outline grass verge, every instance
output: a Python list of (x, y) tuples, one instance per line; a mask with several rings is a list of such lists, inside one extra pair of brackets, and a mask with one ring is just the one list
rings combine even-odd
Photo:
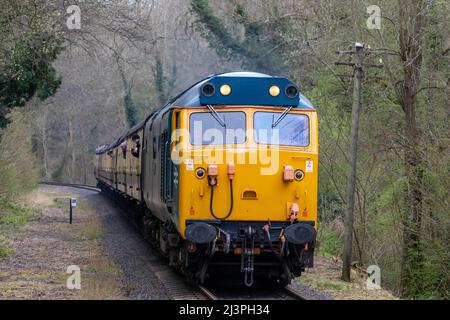
[(14, 227), (18, 227), (23, 225), (27, 223), (32, 216), (38, 212), (38, 210), (31, 208), (19, 203), (9, 200), (2, 199), (0, 202), (0, 226), (5, 225)]
[(11, 255), (13, 252), (13, 250), (6, 245), (4, 244), (0, 244), (0, 260), (4, 259)]

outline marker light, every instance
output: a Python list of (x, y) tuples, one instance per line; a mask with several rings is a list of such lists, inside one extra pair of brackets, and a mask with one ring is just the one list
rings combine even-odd
[(227, 168), (227, 172), (229, 180), (230, 180), (234, 179), (235, 173), (235, 166), (233, 162), (229, 162), (231, 163), (228, 163)]
[(269, 94), (274, 97), (278, 96), (280, 93), (280, 88), (278, 86), (274, 85), (272, 85), (269, 89)]
[(207, 170), (208, 182), (210, 186), (215, 186), (217, 183), (218, 169), (217, 165), (211, 164), (209, 166), (208, 164)]
[(283, 169), (283, 180), (286, 182), (290, 182), (294, 181), (294, 171), (293, 167), (289, 165), (285, 165)]
[(228, 96), (231, 92), (231, 86), (227, 84), (225, 84), (220, 87), (220, 93), (224, 96)]

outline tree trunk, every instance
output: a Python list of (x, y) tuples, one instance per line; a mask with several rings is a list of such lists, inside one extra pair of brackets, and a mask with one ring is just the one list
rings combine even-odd
[(40, 127), (42, 144), (43, 153), (44, 171), (45, 178), (47, 181), (50, 177), (50, 174), (48, 168), (48, 141), (47, 126), (46, 115), (44, 115), (44, 119), (41, 129)]
[(75, 179), (76, 159), (75, 150), (74, 140), (73, 125), (71, 117), (71, 115), (69, 115), (68, 123), (69, 125), (69, 144), (71, 152), (71, 166), (70, 168), (71, 182), (74, 183), (76, 182)]
[(407, 188), (405, 197), (407, 212), (403, 217), (403, 251), (401, 285), (401, 292), (403, 296), (411, 296), (420, 291), (420, 280), (416, 277), (421, 274), (422, 256), (420, 244), (421, 236), (423, 188), (423, 173), (422, 160), (420, 152), (420, 134), (417, 126), (415, 109), (417, 100), (416, 95), (420, 81), (420, 71), (422, 63), (422, 48), (424, 36), (425, 10), (425, 0), (400, 0), (400, 32), (399, 36), (400, 50), (404, 67), (404, 75), (402, 93), (400, 99), (405, 116), (405, 131), (406, 143), (404, 154), (405, 171), (407, 180)]
[(83, 133), (81, 131), (81, 136), (82, 146), (83, 146), (81, 150), (81, 158), (83, 169), (83, 184), (86, 184), (87, 180), (87, 176), (86, 159), (86, 147), (88, 144), (88, 143), (85, 139), (85, 137)]

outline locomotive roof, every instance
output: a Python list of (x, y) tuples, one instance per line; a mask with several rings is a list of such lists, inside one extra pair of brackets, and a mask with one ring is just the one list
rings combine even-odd
[[(109, 144), (102, 145), (96, 149), (96, 153), (103, 153), (121, 143), (127, 138), (144, 126), (147, 121), (156, 113), (167, 107), (175, 106), (182, 107), (201, 107), (207, 105), (257, 105), (287, 107), (290, 106), (301, 109), (315, 109), (310, 101), (299, 92), (294, 97), (288, 97), (284, 89), (291, 85), (297, 87), (292, 81), (284, 77), (272, 76), (265, 74), (253, 72), (227, 72), (229, 73), (215, 74), (211, 75), (193, 85), (170, 100), (167, 104), (155, 109), (142, 121), (131, 128), (124, 134)], [(200, 89), (206, 84), (212, 84), (215, 89), (215, 93), (211, 96), (205, 96)], [(227, 96), (221, 95), (218, 89), (223, 85), (229, 85), (231, 88), (231, 93)], [(280, 87), (280, 94), (276, 97), (269, 95), (269, 88), (274, 85)]]
[[(196, 107), (208, 105), (255, 105), (278, 106), (282, 107), (289, 106), (302, 109), (312, 109), (314, 108), (310, 101), (299, 92), (295, 97), (291, 98), (287, 97), (284, 90), (288, 85), (296, 86), (293, 82), (284, 77), (272, 76), (266, 74), (251, 72), (231, 72), (227, 73), (212, 75), (198, 82), (173, 99), (170, 104), (175, 106), (186, 107)], [(216, 93), (211, 97), (207, 97), (202, 94), (201, 87), (207, 83), (211, 83), (216, 88)], [(222, 96), (219, 92), (220, 85), (228, 84), (231, 88), (231, 93), (227, 96)], [(276, 85), (280, 87), (280, 96), (274, 97), (269, 94), (269, 89), (271, 85)]]

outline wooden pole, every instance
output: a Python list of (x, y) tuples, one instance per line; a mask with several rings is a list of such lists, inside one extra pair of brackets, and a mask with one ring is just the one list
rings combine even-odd
[(349, 282), (350, 281), (350, 277), (352, 254), (353, 226), (354, 216), (355, 187), (356, 185), (357, 161), (357, 149), (360, 111), (361, 107), (361, 86), (363, 75), (364, 44), (359, 43), (355, 43), (356, 57), (356, 62), (354, 66), (354, 84), (353, 99), (350, 140), (350, 165), (347, 183), (347, 206), (345, 218), (344, 241), (343, 261), (342, 280)]

